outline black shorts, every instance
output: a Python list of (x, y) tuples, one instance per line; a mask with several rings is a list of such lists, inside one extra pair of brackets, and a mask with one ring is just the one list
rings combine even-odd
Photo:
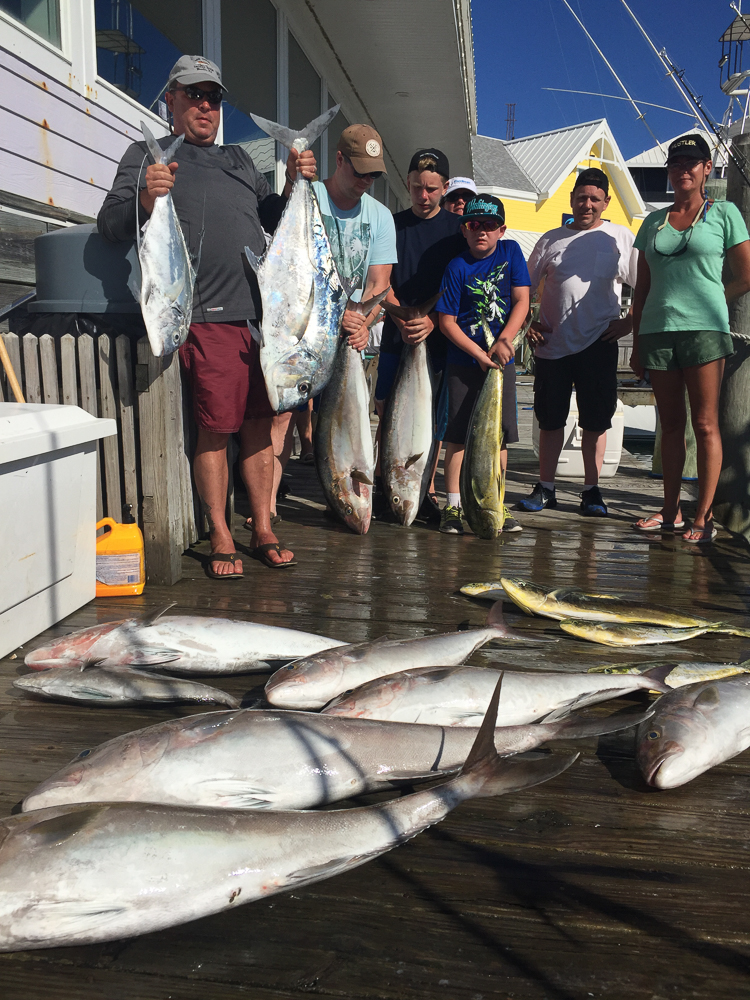
[[(487, 374), (477, 365), (457, 365), (449, 363), (446, 369), (448, 401), (448, 422), (443, 441), (464, 446), (473, 409)], [(519, 441), (517, 415), (515, 363), (504, 366), (502, 402), (503, 445), (515, 443)]]
[(556, 359), (535, 358), (534, 410), (540, 429), (550, 432), (564, 427), (569, 414), (571, 394), (575, 386), (579, 416), (578, 424), (582, 430), (600, 434), (608, 430), (617, 406), (617, 382), (618, 342), (599, 339), (581, 352)]

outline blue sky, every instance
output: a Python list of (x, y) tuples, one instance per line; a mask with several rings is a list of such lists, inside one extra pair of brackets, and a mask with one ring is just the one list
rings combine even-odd
[[(631, 105), (620, 100), (545, 91), (547, 86), (622, 95), (622, 91), (561, 0), (472, 0), (479, 134), (506, 138), (506, 102), (516, 102), (516, 137), (606, 117), (626, 159), (655, 144)], [(658, 49), (664, 47), (717, 119), (721, 120), (727, 101), (719, 87), (720, 36), (736, 16), (726, 0), (627, 0)], [(677, 90), (618, 0), (568, 0), (634, 98), (686, 111)], [(652, 108), (646, 110), (648, 123), (661, 142), (691, 127), (690, 118)], [(746, 43), (746, 65), (750, 69), (750, 43)], [(742, 11), (750, 16), (750, 0), (745, 0)]]

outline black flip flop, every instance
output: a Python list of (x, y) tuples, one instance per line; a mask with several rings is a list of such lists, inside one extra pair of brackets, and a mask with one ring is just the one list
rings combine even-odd
[(237, 552), (229, 553), (224, 553), (214, 552), (210, 554), (206, 567), (207, 575), (211, 578), (217, 580), (226, 580), (239, 579), (243, 578), (243, 572), (234, 572), (227, 574), (219, 574), (212, 570), (211, 563), (214, 561), (226, 562), (234, 564), (237, 559), (241, 558)]
[(252, 549), (250, 553), (251, 557), (258, 560), (268, 567), (273, 569), (284, 568), (296, 565), (296, 560), (284, 562), (273, 562), (268, 556), (268, 551), (275, 550), (280, 557), (282, 552), (286, 547), (280, 542), (269, 543), (258, 546)]
[[(270, 515), (270, 523), (272, 527), (281, 522), (282, 520), (281, 515), (275, 514)], [(243, 524), (243, 528), (249, 531), (254, 531), (253, 527), (252, 520), (246, 520)]]

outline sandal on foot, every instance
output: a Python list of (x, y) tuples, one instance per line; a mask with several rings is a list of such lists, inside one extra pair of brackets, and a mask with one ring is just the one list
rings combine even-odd
[(211, 565), (213, 561), (233, 563), (241, 557), (237, 552), (227, 553), (212, 552), (209, 557), (206, 567), (206, 572), (211, 579), (222, 580), (240, 579), (244, 576), (242, 571), (238, 572), (233, 570), (233, 573), (221, 574), (213, 570)]
[(251, 557), (260, 561), (269, 568), (284, 568), (296, 565), (296, 560), (281, 562), (276, 562), (270, 559), (268, 553), (275, 550), (280, 557), (285, 547), (282, 542), (270, 542), (258, 546), (252, 549), (250, 553)]
[(714, 525), (713, 518), (707, 520), (702, 528), (691, 526), (682, 536), (683, 541), (690, 544), (709, 544), (717, 537), (718, 531)]
[[(281, 515), (275, 514), (270, 514), (270, 523), (272, 527), (282, 521)], [(249, 531), (253, 531), (253, 525), (252, 518), (248, 518), (243, 524), (243, 528)]]
[(674, 522), (665, 522), (657, 515), (641, 519), (632, 525), (633, 528), (645, 533), (653, 533), (663, 531), (671, 531), (680, 532), (684, 530), (685, 526), (684, 519)]

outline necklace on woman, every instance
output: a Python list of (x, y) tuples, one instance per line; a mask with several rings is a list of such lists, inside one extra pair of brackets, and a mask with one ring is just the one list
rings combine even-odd
[(667, 211), (664, 221), (657, 228), (654, 232), (653, 239), (653, 249), (659, 256), (666, 257), (676, 257), (682, 255), (687, 251), (692, 235), (694, 228), (702, 214), (705, 223), (707, 210), (712, 203), (704, 193), (702, 202), (696, 214), (687, 230), (687, 237), (682, 245), (679, 249), (667, 253), (660, 251), (656, 245), (656, 240), (658, 233), (662, 231), (666, 226), (673, 208)]

